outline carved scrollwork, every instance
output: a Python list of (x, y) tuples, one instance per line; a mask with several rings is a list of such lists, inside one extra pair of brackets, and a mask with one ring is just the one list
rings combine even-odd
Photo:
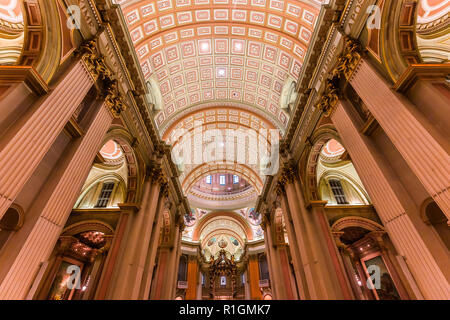
[(126, 109), (126, 105), (124, 104), (117, 86), (117, 80), (107, 80), (108, 84), (106, 85), (105, 92), (105, 103), (113, 115), (114, 117), (118, 118), (122, 112)]
[(285, 193), (284, 184), (279, 180), (276, 186), (275, 187), (275, 194), (276, 192), (277, 196), (279, 196), (283, 195)]
[(349, 81), (356, 69), (361, 59), (361, 46), (357, 41), (348, 37), (344, 37), (344, 47), (342, 52), (338, 58), (337, 66), (331, 71), (331, 78), (326, 81), (325, 89), (316, 106), (320, 110), (327, 116), (331, 115), (339, 100), (339, 92), (340, 94), (339, 84), (340, 80)]
[(96, 81), (98, 76), (95, 71), (96, 69), (96, 63), (95, 61), (97, 57), (96, 40), (97, 39), (94, 39), (89, 41), (82, 43), (76, 52), (76, 56), (81, 56), (81, 59), (84, 63), (89, 73), (91, 74), (95, 81)]
[(100, 97), (105, 99), (105, 103), (114, 117), (118, 118), (122, 112), (127, 108), (123, 100), (119, 88), (117, 80), (113, 78), (113, 74), (107, 65), (104, 56), (98, 53), (97, 46), (97, 39), (93, 39), (82, 44), (76, 54), (81, 57), (81, 59), (94, 80), (96, 86)]
[(279, 180), (279, 181), (282, 185), (289, 184), (294, 182), (297, 175), (297, 169), (295, 165), (290, 163), (285, 163), (282, 168), (281, 174)]
[(355, 40), (345, 36), (344, 41), (344, 48), (342, 54), (338, 58), (338, 63), (336, 68), (332, 72), (332, 76), (338, 78), (342, 78), (343, 75), (347, 81), (350, 79), (357, 67), (361, 59), (361, 47), (359, 43)]
[(326, 116), (330, 116), (334, 108), (337, 104), (339, 99), (339, 95), (338, 94), (339, 90), (337, 86), (335, 85), (335, 81), (331, 80), (327, 80), (325, 88), (323, 94), (319, 100), (317, 104), (317, 108), (323, 112)]
[(271, 215), (269, 210), (267, 210), (263, 213), (262, 218), (262, 220), (261, 224), (260, 224), (263, 230), (266, 230), (266, 226), (271, 224)]

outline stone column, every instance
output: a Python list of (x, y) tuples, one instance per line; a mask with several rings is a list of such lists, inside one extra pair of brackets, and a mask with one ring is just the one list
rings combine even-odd
[(152, 284), (152, 290), (150, 294), (151, 300), (160, 300), (163, 288), (165, 277), (165, 272), (167, 268), (170, 252), (170, 248), (166, 247), (160, 247), (159, 250), (158, 259), (158, 263), (154, 281), (154, 284)]
[(250, 296), (250, 289), (248, 273), (247, 269), (244, 273), (245, 283), (244, 285), (245, 289), (245, 300), (249, 300), (251, 299)]
[(412, 170), (446, 216), (450, 221), (450, 161), (448, 137), (441, 137), (430, 122), (416, 110), (414, 105), (401, 95), (393, 91), (383, 78), (373, 69), (366, 60), (361, 59), (349, 81), (363, 101)]
[(448, 282), (411, 220), (391, 185), (391, 181), (395, 181), (383, 159), (379, 156), (367, 137), (361, 135), (347, 110), (346, 102), (339, 100), (331, 117), (332, 121), (340, 135), (358, 173), (372, 200), (376, 210), (399, 254), (404, 256), (423, 294), (426, 299), (450, 299), (450, 287)]
[(353, 263), (352, 259), (350, 255), (347, 251), (346, 245), (341, 242), (340, 238), (344, 232), (334, 232), (333, 234), (334, 240), (338, 249), (338, 251), (342, 260), (343, 266), (352, 289), (353, 293), (357, 300), (367, 300), (363, 293), (360, 286), (356, 283), (355, 275), (356, 275), (355, 271), (355, 267)]
[[(156, 257), (162, 224), (163, 222), (163, 212), (170, 210), (171, 204), (167, 198), (160, 198), (160, 202), (161, 202), (158, 206), (158, 213), (155, 219), (154, 227), (153, 228), (147, 255), (146, 265), (144, 271), (144, 275), (140, 293), (140, 299), (144, 300), (148, 300), (150, 294), (151, 286), (153, 279), (153, 275)], [(162, 186), (161, 194), (165, 194), (167, 190), (166, 186)]]
[(202, 300), (203, 291), (202, 278), (202, 273), (199, 266), (198, 277), (198, 282), (197, 287), (196, 300)]
[(250, 286), (250, 299), (255, 300), (261, 300), (262, 298), (259, 286), (259, 279), (260, 281), (259, 273), (259, 269), (258, 260), (256, 255), (251, 255), (249, 256), (248, 265), (249, 282)]
[(198, 276), (198, 265), (197, 256), (189, 256), (187, 270), (187, 277), (188, 287), (186, 290), (185, 299), (188, 300), (195, 300), (197, 295), (196, 292), (197, 288)]
[(294, 166), (285, 163), (282, 174), (282, 179), (285, 183), (285, 188), (293, 223), (300, 254), (303, 265), (302, 266), (306, 277), (307, 289), (311, 299), (342, 299), (343, 295), (337, 282), (335, 272), (330, 265), (327, 249), (321, 246), (321, 234), (318, 230), (305, 206), (298, 177)]
[(38, 100), (5, 134), (0, 141), (0, 219), (1, 219), (43, 158), (90, 89), (94, 81), (84, 61), (80, 60), (73, 65), (70, 70), (50, 93)]
[(165, 244), (160, 248), (157, 271), (156, 273), (155, 286), (152, 290), (151, 295), (152, 300), (167, 300), (174, 299), (173, 293), (175, 289), (177, 277), (181, 243), (181, 234), (182, 230), (181, 226), (183, 218), (181, 221), (174, 222), (173, 237), (169, 245)]
[(328, 265), (331, 270), (336, 276), (343, 294), (343, 298), (349, 300), (354, 299), (350, 287), (343, 264), (340, 258), (338, 250), (334, 241), (324, 208), (328, 201), (310, 201), (312, 217), (317, 227), (318, 225), (318, 233), (322, 235), (317, 237), (317, 240), (322, 242), (324, 250), (328, 251), (328, 255), (329, 261)]
[(291, 300), (294, 298), (293, 289), (291, 285), (290, 272), (289, 268), (290, 268), (288, 256), (286, 248), (287, 244), (276, 244), (273, 240), (272, 227), (270, 224), (266, 224), (266, 231), (265, 236), (267, 243), (266, 247), (267, 251), (270, 255), (266, 255), (270, 267), (268, 271), (272, 270), (270, 281), (272, 289), (275, 294), (274, 298), (280, 300)]
[(308, 286), (305, 273), (303, 267), (302, 259), (300, 253), (299, 248), (295, 234), (295, 231), (292, 220), (292, 213), (289, 208), (287, 197), (284, 191), (279, 188), (278, 192), (282, 197), (281, 205), (285, 219), (286, 227), (289, 241), (289, 245), (292, 258), (293, 266), (300, 299), (305, 300), (310, 298), (308, 290)]
[(148, 168), (148, 174), (145, 189), (149, 191), (144, 200), (144, 202), (133, 223), (132, 235), (126, 245), (126, 250), (117, 279), (113, 294), (114, 299), (138, 299), (144, 273), (145, 264), (147, 257), (149, 247), (150, 243), (150, 239), (152, 232), (154, 220), (156, 215), (158, 202), (160, 194), (160, 181), (162, 174), (158, 164), (154, 163), (155, 167)]
[(402, 300), (411, 300), (396, 267), (391, 260), (389, 254), (388, 250), (384, 243), (383, 236), (387, 232), (381, 231), (373, 231), (367, 235), (371, 237), (377, 244), (382, 256), (382, 258), (386, 265), (389, 271), (390, 275), (394, 282), (396, 288)]
[[(63, 228), (88, 174), (97, 153), (101, 146), (104, 137), (113, 119), (110, 102), (104, 102), (98, 109), (85, 135), (75, 141), (69, 148), (47, 184), (51, 188), (48, 198), (42, 208), (40, 215), (17, 256), (9, 269), (9, 271), (0, 286), (0, 299), (24, 299), (27, 293), (41, 262), (46, 261), (50, 255)], [(33, 136), (34, 139), (40, 139), (40, 136)]]
[(271, 233), (271, 225), (269, 221), (264, 218), (263, 223), (261, 224), (264, 230), (264, 238), (266, 251), (266, 255), (269, 269), (270, 280), (270, 284), (272, 292), (274, 299), (280, 299), (280, 300), (284, 299), (283, 293), (278, 291), (281, 289), (282, 284), (279, 278), (279, 272), (277, 262), (275, 259), (274, 254), (273, 241)]
[(129, 221), (131, 220), (133, 215), (139, 210), (139, 206), (136, 204), (124, 203), (119, 205), (121, 212), (120, 217), (116, 227), (114, 239), (108, 254), (104, 269), (101, 276), (96, 292), (95, 299), (98, 300), (102, 300), (106, 298), (107, 291), (110, 286), (113, 273), (114, 269), (119, 265), (117, 262), (119, 258), (120, 254), (120, 248), (129, 236), (130, 230), (129, 225), (130, 225)]
[(280, 266), (281, 278), (282, 282), (283, 294), (284, 298), (279, 298), (286, 300), (294, 300), (294, 295), (290, 276), (291, 272), (290, 267), (287, 250), (287, 245), (277, 245), (275, 249), (275, 253), (276, 258), (279, 262)]
[(163, 299), (171, 300), (175, 298), (176, 289), (180, 257), (181, 257), (181, 240), (182, 232), (184, 228), (184, 221), (182, 217), (177, 226), (175, 239), (174, 243), (174, 247), (171, 253), (171, 267), (168, 279), (170, 280), (166, 288), (167, 289), (163, 296)]

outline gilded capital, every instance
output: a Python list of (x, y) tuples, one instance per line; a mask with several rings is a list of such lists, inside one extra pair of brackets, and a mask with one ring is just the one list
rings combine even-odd
[(124, 104), (117, 86), (117, 80), (108, 80), (106, 85), (104, 95), (105, 93), (105, 103), (114, 117), (118, 118), (122, 112), (126, 109), (126, 105)]
[(339, 95), (338, 94), (339, 90), (335, 84), (335, 81), (331, 80), (327, 80), (325, 88), (323, 93), (317, 104), (317, 108), (323, 112), (326, 116), (330, 116), (332, 112), (337, 104), (339, 99)]
[(336, 68), (332, 72), (333, 77), (342, 78), (343, 75), (347, 81), (349, 81), (357, 67), (361, 59), (361, 53), (360, 44), (355, 40), (345, 36), (344, 41), (344, 48), (342, 54), (338, 58), (338, 63)]
[(285, 163), (282, 168), (280, 176), (279, 181), (282, 185), (289, 184), (294, 182), (297, 175), (297, 169), (295, 165), (291, 163)]

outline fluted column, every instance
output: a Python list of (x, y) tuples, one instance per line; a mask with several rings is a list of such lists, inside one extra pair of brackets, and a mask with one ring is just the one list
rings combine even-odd
[(265, 234), (266, 244), (266, 248), (268, 252), (267, 258), (270, 265), (271, 275), (271, 287), (275, 289), (275, 298), (279, 300), (290, 300), (294, 299), (293, 289), (291, 284), (290, 273), (291, 273), (286, 244), (275, 244), (273, 240), (272, 227), (269, 223), (265, 225), (266, 230)]
[(175, 298), (175, 293), (177, 284), (177, 280), (179, 265), (181, 254), (181, 238), (182, 232), (184, 228), (184, 221), (181, 217), (176, 229), (176, 235), (174, 241), (174, 247), (171, 253), (170, 262), (170, 268), (168, 278), (169, 281), (167, 286), (165, 288), (162, 298), (164, 299), (171, 300)]
[(104, 137), (113, 119), (109, 104), (106, 102), (100, 106), (85, 135), (75, 142), (66, 153), (64, 159), (52, 178), (56, 181), (50, 195), (42, 209), (38, 219), (0, 286), (0, 299), (23, 299), (27, 292), (39, 267), (39, 263), (48, 259), (63, 228), (88, 174), (96, 154), (100, 148)]
[(153, 224), (156, 213), (158, 200), (160, 189), (160, 184), (154, 184), (150, 193), (149, 207), (147, 212), (148, 216), (143, 223), (142, 227), (139, 232), (140, 236), (134, 253), (133, 260), (127, 267), (124, 276), (128, 276), (129, 280), (127, 286), (128, 292), (131, 294), (126, 296), (126, 299), (137, 299), (139, 295), (139, 292), (143, 276), (149, 245), (154, 245), (150, 243), (150, 239), (152, 232)]
[(349, 81), (379, 124), (431, 196), (450, 221), (450, 160), (448, 139), (443, 138), (436, 132), (431, 123), (415, 109), (411, 102), (399, 94), (393, 91), (383, 78), (373, 69), (366, 60), (362, 58)]
[(161, 186), (160, 181), (162, 174), (159, 164), (155, 163), (155, 166), (148, 169), (147, 176), (147, 180), (145, 184), (144, 199), (142, 206), (133, 222), (132, 235), (125, 245), (126, 249), (119, 271), (117, 279), (112, 295), (114, 299), (138, 299), (142, 282), (144, 275), (145, 264), (149, 248), (151, 236), (159, 199)]
[(394, 191), (390, 183), (391, 178), (382, 158), (377, 153), (368, 138), (360, 134), (357, 127), (348, 113), (343, 101), (338, 101), (331, 118), (351, 157), (354, 165), (372, 200), (377, 212), (398, 252), (406, 258), (407, 263), (413, 274), (422, 292), (427, 299), (450, 299), (450, 288), (449, 284), (420, 235)]
[(293, 300), (295, 296), (294, 296), (291, 279), (290, 275), (291, 273), (289, 261), (288, 257), (287, 246), (286, 244), (282, 245), (277, 245), (275, 249), (275, 256), (279, 264), (281, 275), (283, 295), (284, 297), (279, 299), (289, 300)]
[(339, 286), (337, 271), (334, 267), (330, 253), (326, 244), (323, 233), (316, 215), (313, 212), (318, 209), (312, 202), (312, 210), (308, 210), (303, 196), (300, 180), (296, 173), (293, 182), (294, 188), (296, 192), (300, 210), (299, 213), (299, 219), (302, 227), (303, 236), (308, 247), (310, 256), (309, 256), (311, 267), (319, 278), (320, 276), (320, 281), (315, 281), (317, 295), (318, 293), (317, 299), (344, 299), (349, 297), (344, 294), (340, 285)]
[(168, 300), (174, 298), (173, 293), (175, 289), (178, 270), (180, 252), (181, 242), (181, 234), (182, 230), (181, 225), (183, 223), (181, 218), (181, 221), (174, 222), (173, 239), (172, 237), (170, 245), (165, 245), (161, 247), (160, 246), (157, 270), (155, 280), (155, 286), (152, 285), (151, 300)]
[(302, 259), (296, 237), (296, 235), (292, 220), (292, 213), (290, 210), (287, 197), (284, 191), (279, 188), (278, 192), (281, 196), (281, 206), (285, 217), (286, 229), (288, 235), (290, 251), (291, 253), (294, 271), (300, 299), (310, 299), (310, 295), (308, 291), (308, 284), (306, 278), (305, 272), (303, 268), (303, 264)]
[(311, 299), (342, 299), (343, 297), (339, 285), (336, 280), (336, 275), (334, 270), (330, 266), (329, 260), (327, 256), (327, 249), (321, 247), (321, 234), (312, 220), (309, 213), (306, 208), (300, 188), (300, 184), (294, 167), (289, 164), (285, 164), (282, 175), (282, 179), (286, 182), (285, 187), (286, 193), (294, 227), (295, 233), (302, 262), (302, 267), (306, 277), (307, 289)]
[[(151, 286), (153, 279), (153, 274), (155, 265), (156, 255), (158, 250), (158, 246), (161, 230), (163, 219), (163, 213), (170, 210), (171, 204), (167, 198), (161, 198), (158, 213), (155, 219), (155, 223), (153, 228), (149, 246), (148, 251), (144, 273), (143, 281), (142, 281), (140, 293), (140, 299), (144, 300), (148, 300), (150, 295)], [(164, 194), (166, 191), (165, 185), (160, 192)]]
[(11, 205), (62, 130), (86, 95), (93, 84), (94, 80), (82, 59), (74, 64), (70, 70), (49, 94), (39, 100), (12, 126), (0, 140), (0, 220)]
[(273, 241), (271, 233), (271, 226), (270, 221), (264, 220), (262, 224), (264, 231), (264, 238), (265, 244), (266, 254), (269, 270), (270, 280), (270, 284), (272, 291), (274, 299), (280, 299), (280, 300), (284, 299), (284, 296), (282, 288), (283, 285), (280, 280), (280, 272), (278, 269), (277, 261), (275, 259), (274, 254)]
[(260, 278), (259, 273), (259, 269), (258, 260), (256, 255), (250, 255), (248, 261), (248, 272), (249, 276), (250, 292), (250, 299), (255, 300), (261, 300), (262, 296), (261, 297), (261, 292), (259, 286), (259, 282)]
[(121, 211), (120, 217), (117, 225), (113, 242), (105, 263), (104, 271), (102, 273), (96, 293), (95, 298), (97, 300), (101, 300), (105, 299), (108, 289), (110, 285), (114, 269), (118, 266), (117, 262), (120, 256), (120, 249), (124, 242), (128, 238), (130, 231), (130, 221), (132, 217), (140, 208), (136, 204), (132, 204), (128, 203), (126, 204), (119, 204)]
[(322, 241), (323, 250), (328, 252), (328, 267), (333, 270), (329, 271), (335, 274), (335, 276), (338, 280), (343, 296), (343, 298), (348, 300), (353, 298), (348, 280), (345, 273), (344, 267), (339, 255), (338, 250), (334, 241), (324, 209), (324, 207), (327, 203), (327, 201), (310, 201), (312, 218), (317, 226), (317, 242)]

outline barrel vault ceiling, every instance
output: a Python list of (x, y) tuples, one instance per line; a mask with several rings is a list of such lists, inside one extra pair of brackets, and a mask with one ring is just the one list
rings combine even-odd
[[(297, 80), (311, 39), (322, 0), (162, 0), (158, 1), (138, 0), (115, 0), (122, 10), (145, 78), (152, 94), (150, 98), (155, 106), (154, 113), (155, 122), (162, 138), (172, 145), (177, 143), (171, 132), (175, 129), (193, 130), (195, 121), (200, 120), (202, 125), (210, 128), (229, 129), (252, 128), (256, 130), (277, 128), (283, 135), (289, 120), (289, 112), (281, 106), (286, 89)], [(203, 177), (205, 173), (217, 168), (217, 164), (188, 165), (181, 178), (182, 185), (192, 185), (194, 177)], [(245, 172), (244, 176), (255, 185), (257, 189), (261, 189), (261, 180), (254, 176), (258, 172)], [(227, 170), (229, 164), (223, 166), (225, 172), (239, 172), (237, 164), (231, 165), (234, 170)], [(243, 165), (244, 169), (252, 171), (251, 167)]]

